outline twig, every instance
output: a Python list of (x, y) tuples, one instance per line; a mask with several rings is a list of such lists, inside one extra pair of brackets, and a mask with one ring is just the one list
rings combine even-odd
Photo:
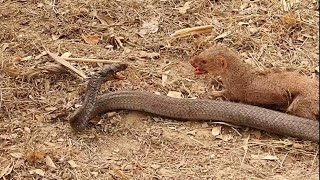
[(183, 37), (187, 36), (191, 34), (208, 33), (212, 32), (213, 25), (208, 25), (204, 26), (201, 26), (189, 28), (182, 29), (175, 31), (172, 35), (171, 33), (170, 37)]
[(62, 58), (55, 54), (48, 51), (47, 52), (49, 56), (50, 56), (56, 61), (64, 66), (68, 68), (73, 72), (77, 74), (81, 77), (85, 79), (87, 79), (87, 76), (81, 71), (72, 66), (71, 64)]
[(63, 59), (67, 61), (71, 61), (82, 62), (89, 62), (104, 63), (121, 63), (121, 61), (108, 60), (98, 59), (82, 58), (76, 58), (64, 57), (60, 57)]

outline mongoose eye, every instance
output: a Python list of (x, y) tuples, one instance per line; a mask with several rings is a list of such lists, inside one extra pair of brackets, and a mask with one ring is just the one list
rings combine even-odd
[(204, 60), (201, 61), (202, 64), (206, 64), (208, 62)]

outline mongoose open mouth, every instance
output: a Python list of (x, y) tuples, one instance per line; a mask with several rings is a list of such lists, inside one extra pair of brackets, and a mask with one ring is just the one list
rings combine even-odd
[(208, 71), (202, 69), (196, 68), (194, 71), (195, 74), (199, 75), (208, 73)]

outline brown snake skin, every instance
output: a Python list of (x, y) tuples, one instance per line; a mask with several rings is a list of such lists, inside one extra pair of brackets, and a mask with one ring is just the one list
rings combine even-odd
[(78, 131), (84, 129), (88, 123), (90, 119), (102, 113), (118, 110), (133, 110), (151, 113), (152, 114), (179, 120), (208, 121), (221, 121), (239, 125), (246, 126), (266, 131), (278, 134), (290, 136), (312, 141), (319, 142), (319, 121), (311, 120), (255, 106), (243, 104), (224, 101), (205, 100), (195, 99), (181, 99), (158, 95), (152, 93), (135, 91), (124, 91), (108, 93), (96, 98), (98, 92), (103, 81), (114, 79), (116, 72), (126, 69), (127, 65), (123, 64), (113, 64), (101, 70), (90, 79), (87, 89), (87, 91), (83, 105), (70, 117), (70, 123), (73, 128)]

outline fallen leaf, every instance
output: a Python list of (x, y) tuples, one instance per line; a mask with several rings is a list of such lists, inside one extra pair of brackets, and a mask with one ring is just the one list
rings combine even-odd
[(64, 53), (59, 57), (64, 58), (68, 58), (73, 54), (70, 52), (66, 52)]
[(211, 134), (214, 136), (216, 136), (220, 134), (221, 132), (222, 126), (215, 126), (217, 127), (213, 127), (211, 131)]
[(51, 112), (56, 110), (58, 108), (56, 107), (46, 107), (45, 109), (46, 111), (50, 111)]
[(43, 160), (45, 156), (45, 153), (43, 152), (37, 152), (36, 151), (28, 153), (26, 157), (27, 161), (34, 161), (32, 162), (36, 161)]
[(9, 43), (3, 43), (1, 49), (2, 53), (3, 52), (9, 47)]
[(155, 169), (159, 169), (161, 166), (157, 164), (153, 164), (152, 163), (151, 168)]
[(162, 86), (165, 86), (168, 79), (168, 75), (164, 74), (162, 74)]
[(10, 140), (11, 139), (10, 135), (0, 135), (0, 139), (6, 140)]
[(95, 177), (99, 176), (98, 175), (98, 172), (91, 172), (91, 174)]
[(240, 5), (240, 9), (242, 10), (246, 9), (249, 5), (249, 3), (244, 3)]
[(189, 1), (187, 2), (181, 7), (177, 8), (179, 12), (179, 13), (184, 14), (185, 14), (190, 7), (191, 2)]
[(21, 61), (30, 61), (32, 58), (32, 56), (29, 56), (21, 58)]
[(41, 8), (45, 5), (42, 3), (38, 3), (37, 6), (37, 8)]
[(98, 44), (101, 38), (99, 35), (86, 35), (82, 34), (81, 36), (86, 43), (91, 45), (95, 45)]
[(140, 50), (139, 55), (141, 58), (156, 59), (160, 57), (160, 53), (156, 53), (156, 52), (149, 53), (145, 51), (141, 51)]
[(24, 127), (24, 131), (29, 134), (31, 133), (31, 132), (30, 128), (26, 127)]
[(58, 35), (52, 34), (51, 37), (53, 41), (55, 41), (59, 39), (60, 37), (60, 35)]
[(215, 137), (224, 141), (228, 141), (234, 138), (233, 137), (231, 134), (223, 134), (225, 135), (219, 134), (221, 135), (218, 135)]
[(56, 169), (57, 167), (56, 166), (50, 157), (51, 156), (46, 156), (45, 162), (46, 160), (46, 165), (52, 168)]
[(30, 170), (29, 173), (32, 174), (37, 174), (41, 176), (44, 176), (45, 174), (46, 173), (42, 170), (40, 169), (36, 169), (34, 170)]
[(144, 37), (146, 34), (155, 33), (157, 32), (159, 28), (158, 26), (159, 24), (157, 20), (155, 19), (153, 19), (148, 22), (144, 22), (141, 29), (140, 28), (139, 35), (142, 37)]
[(256, 138), (260, 139), (261, 137), (261, 131), (255, 130), (250, 134), (253, 134)]
[(169, 91), (167, 95), (167, 96), (175, 98), (182, 98), (182, 93), (181, 92), (173, 91)]
[(17, 158), (18, 159), (22, 157), (24, 155), (21, 153), (10, 153), (11, 156)]
[(244, 141), (243, 146), (242, 146), (246, 153), (248, 149), (248, 142), (250, 138), (250, 136), (248, 136), (248, 137), (244, 139)]
[(0, 171), (0, 178), (4, 178), (2, 177), (9, 175), (12, 171), (13, 167), (12, 163), (9, 163), (5, 168)]
[(79, 70), (74, 67), (68, 62), (62, 58), (60, 57), (56, 54), (52, 53), (48, 51), (47, 52), (49, 55), (51, 57), (56, 61), (65, 67), (69, 68), (71, 71), (77, 74), (83, 78), (86, 79), (87, 77), (83, 72)]
[(47, 54), (47, 51), (44, 51), (39, 54), (40, 55), (35, 56), (35, 60), (37, 60), (41, 58), (43, 56)]
[(295, 4), (299, 2), (299, 0), (280, 0), (281, 3), (283, 7), (284, 12), (285, 11), (289, 11), (294, 5)]
[(72, 168), (76, 168), (77, 166), (77, 165), (73, 160), (69, 160), (68, 162), (69, 164)]
[(223, 33), (214, 38), (214, 40), (220, 39), (224, 38), (230, 34), (231, 34), (231, 31), (227, 31)]
[(192, 130), (194, 131), (189, 131), (188, 130), (187, 135), (197, 136), (196, 135), (197, 130)]

